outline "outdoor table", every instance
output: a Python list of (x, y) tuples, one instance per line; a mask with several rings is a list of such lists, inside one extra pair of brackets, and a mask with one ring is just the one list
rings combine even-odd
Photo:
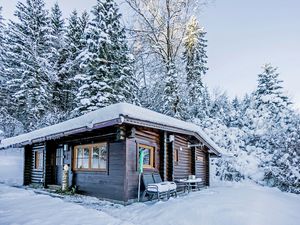
[(198, 187), (196, 188), (200, 187), (198, 186), (200, 182), (201, 184), (202, 180), (201, 178), (197, 178), (195, 179), (181, 179), (177, 180), (177, 182), (182, 183), (185, 185), (184, 191), (185, 193), (186, 188), (188, 189), (188, 193), (190, 192), (192, 187)]

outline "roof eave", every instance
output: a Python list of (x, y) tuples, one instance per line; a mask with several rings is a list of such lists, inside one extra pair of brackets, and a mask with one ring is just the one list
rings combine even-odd
[(24, 147), (24, 146), (32, 144), (51, 140), (55, 140), (64, 137), (84, 132), (111, 126), (124, 123), (121, 117), (118, 117), (118, 118), (110, 120), (95, 124), (91, 127), (86, 126), (74, 129), (56, 133), (45, 136), (37, 137), (38, 138), (33, 138), (30, 140), (21, 141), (17, 142), (7, 145), (1, 146), (0, 144), (0, 149), (3, 149), (13, 147)]
[(120, 116), (124, 118), (124, 123), (129, 124), (140, 126), (144, 126), (155, 129), (164, 130), (170, 131), (176, 133), (180, 133), (196, 137), (199, 140), (205, 144), (210, 150), (210, 152), (209, 153), (214, 155), (217, 157), (221, 157), (222, 154), (218, 151), (205, 140), (201, 135), (194, 131), (187, 130), (171, 126), (164, 125), (157, 123), (151, 122), (153, 121), (142, 120), (134, 118), (128, 116), (120, 115)]

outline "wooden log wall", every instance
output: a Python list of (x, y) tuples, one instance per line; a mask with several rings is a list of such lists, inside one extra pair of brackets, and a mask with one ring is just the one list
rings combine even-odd
[(107, 171), (73, 171), (73, 184), (77, 186), (79, 190), (85, 194), (92, 195), (100, 198), (109, 199), (113, 199), (118, 201), (125, 202), (124, 183), (126, 176), (125, 177), (126, 169), (125, 170), (126, 162), (126, 141), (109, 143), (108, 144), (108, 158)]
[(209, 164), (208, 153), (206, 149), (204, 148), (196, 147), (195, 150), (195, 156), (196, 160), (195, 165), (195, 172), (196, 177), (200, 178), (203, 180), (202, 185), (204, 186), (208, 186), (209, 184)]
[(138, 167), (138, 144), (143, 144), (155, 147), (155, 157), (154, 161), (155, 167), (154, 169), (144, 169), (144, 173), (159, 172), (163, 178), (163, 170), (161, 169), (163, 160), (162, 155), (161, 146), (163, 137), (163, 133), (149, 129), (143, 128), (136, 128), (135, 138), (127, 139), (127, 143), (126, 166), (126, 190), (125, 188), (126, 195), (126, 199), (128, 200), (137, 198), (138, 182), (138, 174), (139, 176)]
[[(46, 164), (45, 159), (46, 161), (45, 149), (45, 145), (44, 143), (39, 145), (34, 145), (32, 149), (32, 153), (31, 178), (31, 183), (40, 184), (44, 184), (45, 170)], [(35, 168), (35, 156), (36, 152), (42, 152), (42, 156), (43, 156), (41, 160), (42, 160), (43, 165), (41, 169), (37, 168)]]
[(210, 185), (210, 162), (208, 150), (206, 150), (205, 153), (205, 159), (206, 165), (205, 170), (206, 170), (205, 172), (206, 176), (205, 185), (208, 186)]
[(145, 172), (161, 172), (160, 169), (160, 165), (162, 162), (161, 157), (161, 153), (160, 148), (161, 150), (160, 144), (161, 136), (159, 132), (144, 128), (140, 128), (136, 129), (136, 140), (137, 144), (143, 144), (155, 147), (155, 156), (154, 160), (155, 168), (153, 169), (145, 169)]
[(47, 186), (49, 184), (55, 184), (55, 167), (56, 145), (52, 142), (47, 142), (45, 147), (46, 147), (45, 153), (46, 157), (45, 162), (45, 186)]
[(29, 185), (31, 182), (32, 163), (32, 154), (33, 156), (32, 150), (32, 146), (27, 145), (27, 146), (24, 147), (24, 181), (24, 185)]
[[(188, 148), (188, 138), (184, 136), (179, 135), (175, 135), (175, 139), (173, 145), (173, 153), (176, 149), (178, 152), (178, 163), (174, 163), (173, 168), (173, 180), (187, 178), (188, 176), (192, 174), (192, 152), (191, 148)], [(174, 161), (174, 156), (173, 159)]]
[(167, 150), (166, 148), (167, 154), (167, 166), (166, 164), (167, 172), (167, 180), (169, 181), (173, 181), (174, 179), (173, 174), (174, 160), (173, 143), (174, 142), (168, 142), (166, 146), (167, 146)]

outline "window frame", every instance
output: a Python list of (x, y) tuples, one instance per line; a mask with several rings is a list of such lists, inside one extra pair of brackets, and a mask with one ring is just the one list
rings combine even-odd
[(64, 153), (64, 149), (62, 147), (58, 147), (57, 149), (56, 147), (56, 153), (55, 162), (55, 166), (63, 166)]
[(179, 151), (176, 147), (176, 149), (174, 149), (174, 161), (175, 165), (178, 165), (179, 161)]
[[(106, 142), (97, 142), (97, 143), (77, 145), (76, 144), (73, 148), (74, 153), (73, 154), (74, 158), (73, 159), (73, 166), (72, 166), (74, 171), (92, 171), (107, 172), (108, 170), (108, 143)], [(105, 146), (106, 150), (106, 157), (105, 168), (92, 168), (92, 163), (93, 157), (92, 153), (93, 151), (93, 147), (96, 147), (94, 146), (99, 146), (99, 148)], [(78, 154), (78, 150), (80, 146), (82, 149), (87, 148), (89, 149), (88, 166), (88, 168), (77, 168)]]
[(140, 148), (149, 149), (150, 153), (150, 159), (149, 157), (150, 164), (148, 165), (143, 164), (143, 168), (146, 169), (153, 169), (157, 168), (155, 166), (155, 146), (150, 145), (146, 144), (140, 144), (139, 142), (138, 147), (138, 153), (140, 150)]
[(34, 152), (34, 169), (37, 170), (43, 170), (43, 151), (37, 150), (35, 151)]

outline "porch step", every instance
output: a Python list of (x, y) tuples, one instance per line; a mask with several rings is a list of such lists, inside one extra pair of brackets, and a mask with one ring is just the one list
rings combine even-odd
[(48, 189), (52, 190), (57, 191), (61, 189), (61, 186), (59, 185), (48, 185)]

